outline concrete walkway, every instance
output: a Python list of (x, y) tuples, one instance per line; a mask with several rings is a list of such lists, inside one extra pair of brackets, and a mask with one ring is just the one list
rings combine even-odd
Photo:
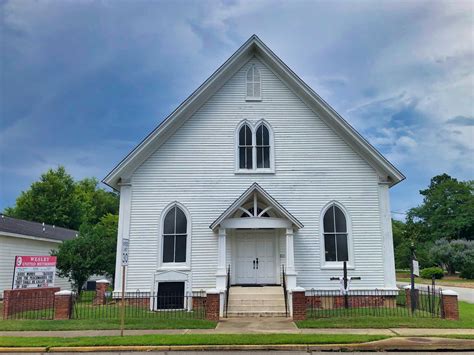
[[(470, 288), (457, 287), (445, 286), (437, 286), (435, 287), (440, 288), (443, 290), (452, 290), (458, 293), (458, 300), (463, 301), (474, 304), (474, 289)], [(427, 290), (428, 285), (420, 284), (416, 284), (416, 287), (423, 290)], [(409, 283), (405, 282), (397, 282), (397, 287), (402, 288), (405, 286), (409, 285)]]
[[(399, 336), (431, 336), (455, 334), (470, 335), (474, 335), (474, 329), (439, 329), (417, 328), (399, 328), (381, 329), (327, 328), (311, 329), (303, 328), (299, 329), (290, 319), (284, 318), (229, 318), (221, 320), (215, 329), (188, 329), (148, 330), (125, 330), (124, 335), (166, 334), (264, 334), (275, 333), (298, 334), (353, 334)], [(43, 337), (47, 336), (54, 337), (112, 336), (116, 336), (120, 335), (120, 330), (75, 330), (73, 331), (0, 331), (0, 336), (37, 337)]]

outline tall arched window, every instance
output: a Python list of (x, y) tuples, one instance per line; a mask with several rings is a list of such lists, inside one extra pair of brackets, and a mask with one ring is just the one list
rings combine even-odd
[(256, 135), (256, 145), (257, 165), (257, 169), (262, 168), (270, 168), (270, 142), (269, 131), (267, 127), (263, 123), (257, 128)]
[(348, 248), (348, 234), (345, 214), (337, 205), (333, 204), (326, 211), (324, 215), (323, 222), (325, 256), (325, 260), (329, 262), (334, 261), (339, 262), (348, 261), (349, 257)]
[(244, 124), (240, 129), (239, 134), (239, 169), (253, 169), (253, 150), (252, 131), (248, 125)]
[(167, 213), (164, 219), (163, 226), (163, 263), (175, 263), (186, 262), (187, 246), (187, 219), (185, 213), (175, 204)]
[(247, 99), (260, 99), (261, 97), (261, 80), (259, 71), (254, 64), (248, 69), (247, 74)]

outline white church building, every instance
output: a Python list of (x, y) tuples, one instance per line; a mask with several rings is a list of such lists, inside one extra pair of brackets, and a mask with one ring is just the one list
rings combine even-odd
[(286, 286), (290, 291), (296, 287), (321, 290), (338, 290), (339, 282), (329, 280), (335, 276), (342, 276), (343, 262), (347, 262), (348, 273), (361, 279), (351, 281), (351, 288), (357, 290), (396, 290), (389, 193), (389, 188), (406, 178), (401, 173), (271, 51), (255, 34), (247, 41), (190, 96), (155, 129), (107, 175), (103, 182), (120, 192), (120, 206), (115, 289), (118, 294), (122, 286), (121, 250), (123, 240), (128, 239), (129, 261), (126, 274), (126, 290), (158, 292), (159, 288), (171, 283), (175, 292), (190, 293), (215, 288), (224, 294), (228, 281), (232, 289), (245, 288), (247, 293), (260, 294), (265, 287), (281, 285), (283, 268), (286, 274)]

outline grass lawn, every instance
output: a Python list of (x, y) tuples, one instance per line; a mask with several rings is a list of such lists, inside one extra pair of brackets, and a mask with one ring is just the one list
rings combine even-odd
[(474, 304), (459, 301), (460, 321), (454, 321), (435, 318), (420, 318), (408, 316), (401, 316), (397, 317), (393, 316), (386, 317), (368, 316), (359, 315), (352, 317), (338, 317), (311, 319), (295, 322), (299, 328), (399, 328), (403, 327), (410, 328), (465, 328), (474, 329)]
[[(84, 320), (0, 320), (0, 331), (5, 331), (52, 330), (65, 330), (120, 329), (120, 321), (117, 319), (86, 319)], [(194, 319), (169, 319), (147, 318), (141, 319), (126, 319), (125, 324), (125, 329), (210, 329), (215, 328), (216, 322), (206, 320)]]
[(115, 336), (82, 337), (74, 338), (44, 337), (27, 338), (23, 337), (0, 337), (0, 346), (7, 347), (53, 347), (60, 346), (64, 347), (83, 346), (147, 345), (151, 346), (168, 345), (264, 345), (287, 344), (342, 344), (367, 342), (389, 338), (387, 336), (375, 335), (349, 335), (342, 334), (336, 335), (288, 334), (186, 334), (184, 335), (155, 335), (127, 336), (123, 337)]

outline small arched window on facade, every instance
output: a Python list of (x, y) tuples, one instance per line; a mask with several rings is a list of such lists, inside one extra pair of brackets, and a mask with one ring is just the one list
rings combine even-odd
[(333, 204), (325, 212), (323, 220), (325, 256), (325, 260), (328, 262), (339, 262), (348, 261), (349, 254), (348, 251), (348, 236), (346, 216), (342, 210), (337, 205)]
[(247, 100), (260, 100), (261, 98), (261, 79), (259, 70), (257, 69), (255, 65), (253, 65), (248, 69), (246, 78), (247, 88)]
[(186, 262), (187, 246), (187, 219), (185, 214), (179, 207), (175, 205), (166, 214), (163, 225), (163, 263), (182, 263)]
[(257, 165), (257, 169), (266, 168), (270, 168), (270, 137), (268, 128), (262, 123), (258, 127), (256, 133), (256, 147)]
[(239, 169), (253, 169), (253, 150), (252, 131), (248, 125), (244, 124), (239, 131)]

